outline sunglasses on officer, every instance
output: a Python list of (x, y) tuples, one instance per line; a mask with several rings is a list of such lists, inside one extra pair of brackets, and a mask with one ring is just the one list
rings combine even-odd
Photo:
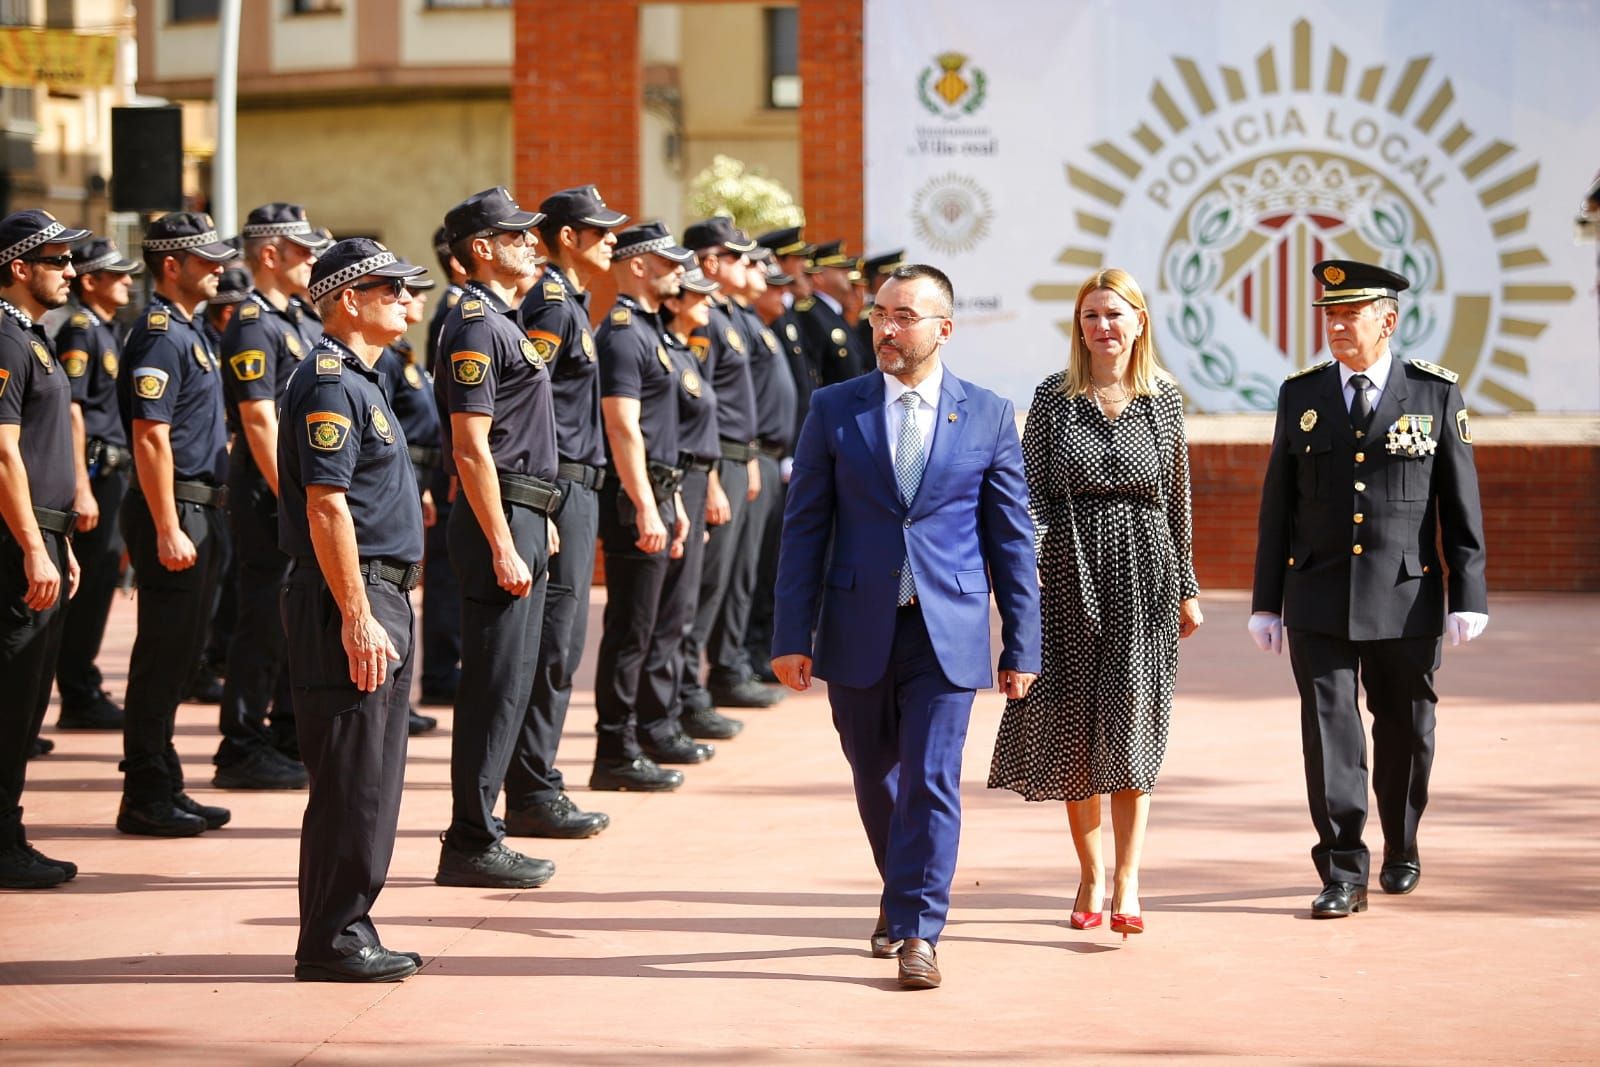
[(377, 290), (385, 291), (385, 295), (395, 298), (399, 297), (404, 289), (406, 279), (399, 277), (391, 277), (350, 286), (351, 289), (363, 292)]
[(48, 255), (22, 256), (22, 262), (48, 265), (62, 270), (73, 263), (74, 257), (70, 252), (52, 256)]

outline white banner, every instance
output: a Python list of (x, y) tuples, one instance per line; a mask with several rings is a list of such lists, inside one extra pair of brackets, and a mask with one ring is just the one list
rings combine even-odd
[(1362, 9), (1311, 0), (1201, 4), (1178, 0), (1004, 0), (987, 6), (949, 0), (867, 0), (865, 114), (867, 252), (899, 247), (950, 272), (958, 295), (957, 329), (947, 356), (955, 370), (1026, 405), (1039, 378), (1065, 365), (1076, 287), (1098, 268), (1129, 269), (1147, 294), (1162, 358), (1199, 411), (1271, 410), (1283, 376), (1328, 357), (1313, 299), (1312, 263), (1328, 257), (1378, 262), (1411, 278), (1393, 348), (1456, 370), (1472, 410), (1600, 411), (1594, 243), (1574, 243), (1574, 214), (1600, 162), (1600, 1), (1379, 0)]

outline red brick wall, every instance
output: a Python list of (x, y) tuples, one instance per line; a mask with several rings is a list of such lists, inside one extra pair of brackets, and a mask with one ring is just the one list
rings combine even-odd
[[(1600, 449), (1594, 446), (1481, 444), (1475, 450), (1483, 505), (1490, 593), (1511, 591), (1600, 592)], [(1190, 443), (1194, 503), (1196, 568), (1202, 588), (1249, 588), (1251, 584), (1261, 478), (1268, 452), (1267, 445)]]
[(848, 249), (860, 254), (864, 232), (863, 147), (862, 109), (864, 77), (862, 0), (806, 0), (800, 6), (799, 35), (799, 65), (802, 83), (801, 134), (802, 186), (798, 197), (806, 213), (806, 235), (811, 241), (846, 240)]

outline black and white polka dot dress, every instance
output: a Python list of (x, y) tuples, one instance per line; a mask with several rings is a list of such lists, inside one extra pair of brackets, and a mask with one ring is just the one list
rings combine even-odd
[(1108, 419), (1090, 396), (1063, 396), (1059, 373), (1039, 385), (1026, 425), (1023, 448), (1039, 550), (1043, 644), (1043, 670), (1026, 699), (1009, 701), (998, 733), (988, 786), (1014, 790), (1029, 800), (1074, 800), (1130, 789), (1153, 792), (1166, 751), (1178, 657), (1178, 607), (1181, 600), (1199, 594), (1192, 567), (1189, 477), (1181, 398), (1176, 386), (1163, 382), (1158, 395), (1135, 397), (1116, 420)]

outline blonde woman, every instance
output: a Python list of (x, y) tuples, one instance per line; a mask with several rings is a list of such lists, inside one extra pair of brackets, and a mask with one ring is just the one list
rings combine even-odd
[(1023, 437), (1024, 460), (1039, 550), (1044, 644), (1042, 673), (1026, 698), (1009, 701), (999, 730), (988, 786), (1015, 790), (1029, 801), (1064, 800), (1081, 876), (1069, 923), (1075, 930), (1102, 926), (1107, 883), (1101, 845), (1102, 795), (1109, 795), (1116, 854), (1111, 889), (1111, 929), (1126, 936), (1145, 929), (1139, 899), (1139, 866), (1148, 812), (1167, 743), (1180, 638), (1190, 636), (1203, 621), (1191, 554), (1190, 484), (1181, 395), (1174, 380), (1157, 362), (1150, 318), (1141, 289), (1127, 272), (1110, 268), (1086, 280), (1076, 297), (1074, 338), (1068, 367), (1038, 385)]

